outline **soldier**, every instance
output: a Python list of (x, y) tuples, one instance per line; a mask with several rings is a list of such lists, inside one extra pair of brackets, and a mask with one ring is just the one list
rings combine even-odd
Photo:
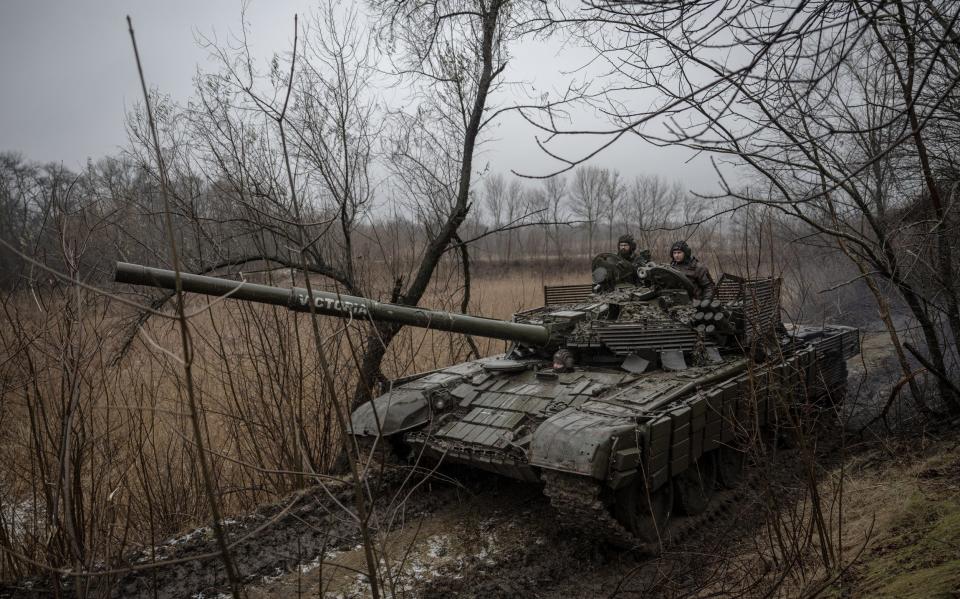
[(715, 291), (714, 283), (707, 267), (700, 265), (697, 259), (693, 257), (689, 245), (684, 241), (676, 241), (671, 248), (671, 266), (685, 275), (694, 284), (695, 292), (692, 300), (712, 299)]
[(631, 234), (624, 234), (618, 238), (618, 256), (633, 263), (635, 267), (643, 266), (651, 260), (650, 251), (645, 249), (637, 252), (637, 243)]
[(573, 372), (575, 363), (575, 357), (569, 350), (562, 348), (555, 352), (553, 356), (553, 370), (557, 373)]

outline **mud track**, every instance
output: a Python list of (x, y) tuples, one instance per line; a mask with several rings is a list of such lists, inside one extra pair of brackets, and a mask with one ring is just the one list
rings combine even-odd
[[(724, 502), (706, 516), (674, 519), (669, 528), (674, 531), (660, 556), (614, 549), (596, 536), (560, 527), (560, 517), (540, 487), (481, 473), (457, 471), (457, 477), (409, 475), (408, 469), (394, 469), (371, 490), (377, 498), (374, 528), (385, 597), (568, 597), (672, 595), (683, 589), (705, 585), (719, 577), (723, 554), (739, 543), (748, 541), (763, 522), (764, 497), (756, 475), (738, 487), (734, 500)], [(225, 522), (233, 557), (249, 597), (366, 597), (370, 595), (358, 524), (346, 510), (352, 510), (353, 487), (343, 482), (305, 491), (241, 519)], [(230, 587), (210, 531), (204, 527), (129, 557), (128, 566), (135, 569), (120, 575), (89, 578), (89, 596), (178, 598), (183, 597), (229, 597)], [(773, 467), (765, 467), (763, 475), (783, 489), (803, 487), (796, 471), (795, 450), (779, 453)], [(0, 597), (52, 597), (48, 579), (0, 590)], [(63, 578), (67, 597), (83, 594), (73, 579)]]

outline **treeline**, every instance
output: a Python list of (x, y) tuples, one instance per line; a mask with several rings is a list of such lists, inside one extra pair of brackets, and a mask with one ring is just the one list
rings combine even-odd
[[(577, 258), (585, 265), (590, 256), (613, 249), (617, 237), (631, 232), (643, 246), (666, 258), (666, 246), (674, 239), (689, 239), (693, 234), (705, 253), (723, 252), (722, 229), (705, 204), (680, 185), (655, 175), (628, 179), (615, 170), (585, 165), (568, 177), (559, 176), (540, 182), (491, 174), (481, 177), (472, 198), (477, 207), (461, 226), (461, 236), (477, 262), (526, 264), (547, 269)], [(100, 159), (78, 173), (53, 163), (36, 163), (10, 152), (0, 154), (0, 225), (4, 242), (0, 249), (0, 285), (7, 289), (53, 282), (55, 271), (88, 282), (107, 283), (117, 260), (163, 265), (168, 262), (163, 203), (159, 183), (150, 170), (122, 157)], [(223, 182), (205, 180), (198, 172), (169, 180), (169, 192), (178, 208), (171, 214), (177, 241), (186, 259), (187, 270), (207, 272), (259, 262), (272, 262), (249, 267), (280, 266), (300, 267), (285, 252), (284, 242), (293, 238), (292, 223), (283, 224), (282, 214), (266, 202), (250, 204), (239, 200)], [(370, 200), (374, 208), (363, 222), (356, 223), (356, 238), (345, 244), (344, 228), (332, 226), (338, 210), (309, 199), (304, 204), (310, 232), (316, 235), (317, 265), (327, 263), (353, 264), (354, 268), (377, 268), (379, 274), (408, 271), (423, 243), (415, 233), (414, 217), (385, 198)], [(318, 266), (318, 275), (332, 272)], [(352, 260), (341, 256), (349, 248)]]
[(560, 175), (542, 181), (532, 181), (495, 174), (484, 177), (479, 186), (479, 221), (493, 233), (492, 238), (479, 241), (478, 246), (483, 256), (493, 260), (509, 262), (535, 259), (545, 266), (565, 263), (570, 258), (588, 258), (600, 252), (613, 251), (618, 237), (626, 232), (634, 235), (639, 245), (652, 250), (656, 259), (666, 262), (669, 244), (675, 239), (692, 240), (705, 253), (723, 252), (726, 244), (721, 238), (723, 220), (709, 209), (709, 205), (677, 181), (671, 181), (654, 174), (625, 175), (614, 169), (582, 165), (568, 176)]

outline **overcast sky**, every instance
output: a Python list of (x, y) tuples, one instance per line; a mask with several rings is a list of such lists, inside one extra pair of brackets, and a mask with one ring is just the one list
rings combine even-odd
[[(131, 15), (149, 85), (184, 105), (192, 93), (192, 81), (197, 69), (214, 70), (215, 64), (197, 41), (198, 36), (216, 37), (223, 42), (241, 30), (241, 0), (162, 0), (0, 0), (0, 151), (18, 151), (30, 160), (59, 162), (76, 169), (88, 159), (115, 153), (125, 144), (124, 115), (141, 97), (125, 16)], [(689, 162), (690, 151), (653, 148), (628, 140), (603, 153), (593, 163), (619, 169), (625, 176), (659, 174), (701, 191), (714, 187), (709, 163), (701, 157)], [(307, 15), (317, 0), (250, 1), (246, 15), (253, 54), (264, 58), (290, 50), (293, 14)], [(533, 131), (516, 118), (504, 120), (492, 134), (498, 140), (486, 146), (479, 162), (499, 171), (511, 169), (538, 174), (551, 170), (551, 162), (536, 148)], [(540, 90), (563, 85), (563, 72), (575, 64), (577, 53), (558, 55), (560, 45), (531, 42), (517, 48), (506, 75), (512, 80), (532, 80)], [(569, 139), (567, 148), (587, 147), (587, 139)]]

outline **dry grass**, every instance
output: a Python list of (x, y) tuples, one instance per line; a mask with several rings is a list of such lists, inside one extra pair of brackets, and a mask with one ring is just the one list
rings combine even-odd
[(833, 584), (831, 590), (861, 597), (956, 597), (960, 589), (960, 458), (957, 441), (935, 442), (927, 448), (913, 447), (901, 448), (891, 464), (891, 455), (883, 451), (865, 457), (863, 466), (854, 465), (848, 479), (844, 546), (847, 556), (860, 555), (860, 559), (851, 567), (848, 579)]
[[(720, 570), (739, 574), (700, 590), (699, 596), (775, 597), (924, 598), (953, 598), (960, 587), (960, 458), (955, 434), (944, 440), (891, 440), (826, 471), (817, 484), (820, 497), (830, 498), (829, 515), (830, 541), (837, 560), (829, 567), (823, 567), (821, 544), (813, 534), (805, 542), (789, 544), (787, 556), (765, 526), (754, 538), (744, 539), (723, 558)], [(801, 497), (787, 503), (773, 517), (782, 521), (791, 514), (806, 514), (810, 512), (809, 493), (800, 493)]]
[[(137, 341), (119, 364), (111, 364), (133, 310), (84, 290), (69, 289), (37, 298), (27, 295), (3, 297), (5, 327), (0, 334), (0, 464), (0, 547), (7, 549), (0, 560), (0, 581), (37, 572), (37, 565), (86, 567), (115, 561), (129, 547), (155, 543), (170, 533), (202, 522), (208, 517), (195, 447), (190, 435), (178, 332), (172, 320), (153, 316), (139, 332)], [(337, 454), (340, 437), (332, 413), (334, 402), (350, 398), (356, 379), (355, 353), (362, 351), (367, 327), (333, 318), (321, 318), (324, 349), (334, 371), (337, 388), (330, 398), (321, 383), (308, 318), (279, 308), (194, 297), (188, 303), (194, 358), (195, 384), (218, 497), (226, 513), (244, 511), (315, 481), (311, 474), (329, 469)], [(384, 362), (385, 375), (395, 377), (441, 367), (470, 357), (461, 335), (407, 328), (393, 343)], [(547, 280), (531, 272), (498, 277), (494, 272), (474, 281), (470, 313), (501, 318), (541, 303), (543, 283), (582, 282), (586, 277), (570, 276)], [(451, 273), (432, 288), (422, 305), (459, 312), (461, 282)], [(476, 339), (482, 354), (503, 352), (504, 342)]]

